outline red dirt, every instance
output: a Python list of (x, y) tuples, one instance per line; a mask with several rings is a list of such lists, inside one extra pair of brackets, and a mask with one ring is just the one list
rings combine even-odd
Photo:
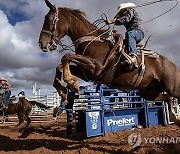
[(177, 125), (162, 126), (158, 126), (145, 129), (127, 130), (122, 131), (114, 133), (107, 133), (105, 137), (86, 138), (84, 133), (79, 134), (75, 133), (75, 128), (73, 128), (73, 134), (70, 138), (66, 136), (65, 125), (65, 117), (57, 123), (41, 123), (43, 124), (32, 123), (28, 129), (28, 130), (23, 133), (17, 131), (19, 129), (14, 126), (0, 125), (0, 154), (10, 153), (33, 154), (45, 154), (49, 153), (58, 154), (62, 153), (75, 154), (75, 153), (88, 154), (115, 153), (119, 153), (117, 154), (123, 153), (127, 154), (128, 153), (140, 153), (138, 154), (147, 153), (157, 153), (161, 152), (166, 153), (174, 153), (178, 154), (180, 150), (180, 140), (178, 144), (170, 143), (171, 144), (163, 143), (159, 143), (155, 144), (145, 143), (144, 139), (139, 147), (133, 148), (128, 144), (128, 136), (133, 133), (137, 132), (141, 133), (141, 138), (148, 137), (158, 137), (175, 138), (180, 137), (180, 129)]

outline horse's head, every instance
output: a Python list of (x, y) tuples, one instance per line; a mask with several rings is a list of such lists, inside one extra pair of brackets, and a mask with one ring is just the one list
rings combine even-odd
[[(59, 43), (61, 38), (65, 36), (68, 32), (68, 23), (67, 18), (65, 18), (62, 14), (59, 18), (59, 9), (54, 6), (56, 5), (52, 5), (48, 0), (45, 0), (46, 4), (50, 9), (47, 15), (45, 15), (45, 18), (41, 33), (40, 32), (39, 42), (39, 46), (43, 51), (44, 52), (51, 51), (56, 49)], [(59, 20), (60, 19), (62, 20)]]

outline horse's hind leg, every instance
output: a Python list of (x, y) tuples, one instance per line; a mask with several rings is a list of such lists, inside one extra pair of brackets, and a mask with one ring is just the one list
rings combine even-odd
[(29, 108), (25, 110), (24, 114), (24, 118), (27, 122), (25, 127), (24, 130), (27, 129), (27, 128), (30, 124), (31, 123), (31, 119), (30, 119), (29, 115), (32, 109), (32, 105), (31, 104), (27, 104), (30, 106), (26, 106)]
[(16, 124), (17, 127), (21, 125), (24, 121), (24, 117), (22, 113), (18, 113), (18, 117), (19, 121), (17, 125)]
[(173, 101), (172, 96), (171, 96), (168, 94), (163, 94), (163, 93), (159, 91), (156, 91), (154, 90), (158, 88), (155, 88), (153, 86), (152, 90), (151, 88), (144, 90), (139, 90), (139, 92), (140, 96), (148, 100), (158, 100), (167, 102), (168, 106), (170, 119), (178, 125), (179, 123), (179, 119), (178, 121), (175, 115), (173, 105)]
[(160, 93), (158, 97), (157, 96), (156, 100), (159, 100), (167, 102), (168, 106), (168, 108), (171, 112), (173, 109), (173, 100), (171, 96), (167, 94)]
[(27, 129), (31, 122), (31, 120), (29, 116), (26, 120), (27, 122), (27, 123), (24, 129)]
[[(62, 64), (58, 65), (56, 68), (56, 72), (53, 84), (53, 86), (57, 91), (60, 96), (61, 96), (62, 102), (67, 99), (67, 88), (66, 90), (65, 86), (62, 81), (63, 69)], [(69, 65), (70, 67), (70, 71), (71, 73), (79, 78), (83, 79), (84, 81), (88, 82), (88, 81), (84, 75), (82, 69), (74, 65)]]
[(170, 61), (164, 60), (164, 67), (161, 69), (163, 69), (163, 73), (161, 81), (164, 92), (165, 91), (170, 95), (178, 99), (180, 99), (180, 72), (178, 68), (172, 63)]
[[(28, 116), (30, 112), (26, 111), (27, 112), (29, 113), (24, 113), (23, 111), (20, 113), (18, 113), (19, 124), (18, 122), (17, 126), (18, 126), (22, 124), (26, 119), (27, 123), (27, 124), (25, 125), (29, 125), (31, 121), (31, 120)], [(29, 123), (29, 124), (28, 124), (28, 123)]]
[(172, 96), (168, 95), (169, 94), (164, 94), (160, 93), (158, 97), (157, 96), (156, 100), (159, 100), (167, 102), (168, 106), (169, 113), (170, 119), (171, 120), (177, 124), (179, 124), (179, 119), (178, 121), (175, 115), (173, 104), (173, 100)]

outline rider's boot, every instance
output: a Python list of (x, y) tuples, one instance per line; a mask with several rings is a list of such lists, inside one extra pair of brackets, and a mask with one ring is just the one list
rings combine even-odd
[(137, 58), (136, 56), (131, 56), (132, 60), (132, 62), (135, 68), (138, 68), (139, 67), (138, 63)]
[(131, 62), (128, 60), (127, 59), (122, 62), (123, 65), (126, 66), (130, 66), (130, 68), (138, 68), (139, 66), (138, 62), (137, 61), (137, 57), (133, 55), (131, 56), (132, 60), (131, 58), (132, 61)]

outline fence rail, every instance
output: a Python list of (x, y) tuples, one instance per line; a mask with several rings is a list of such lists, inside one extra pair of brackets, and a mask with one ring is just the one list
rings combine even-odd
[(35, 105), (34, 107), (33, 105), (33, 108), (31, 112), (31, 115), (43, 115), (52, 114), (53, 112), (53, 110), (55, 107), (60, 105), (60, 102), (61, 100), (57, 92), (53, 92), (55, 93), (44, 95), (35, 95), (27, 97), (25, 97), (29, 100), (31, 100), (36, 101), (50, 107), (52, 107), (46, 110), (40, 108)]

